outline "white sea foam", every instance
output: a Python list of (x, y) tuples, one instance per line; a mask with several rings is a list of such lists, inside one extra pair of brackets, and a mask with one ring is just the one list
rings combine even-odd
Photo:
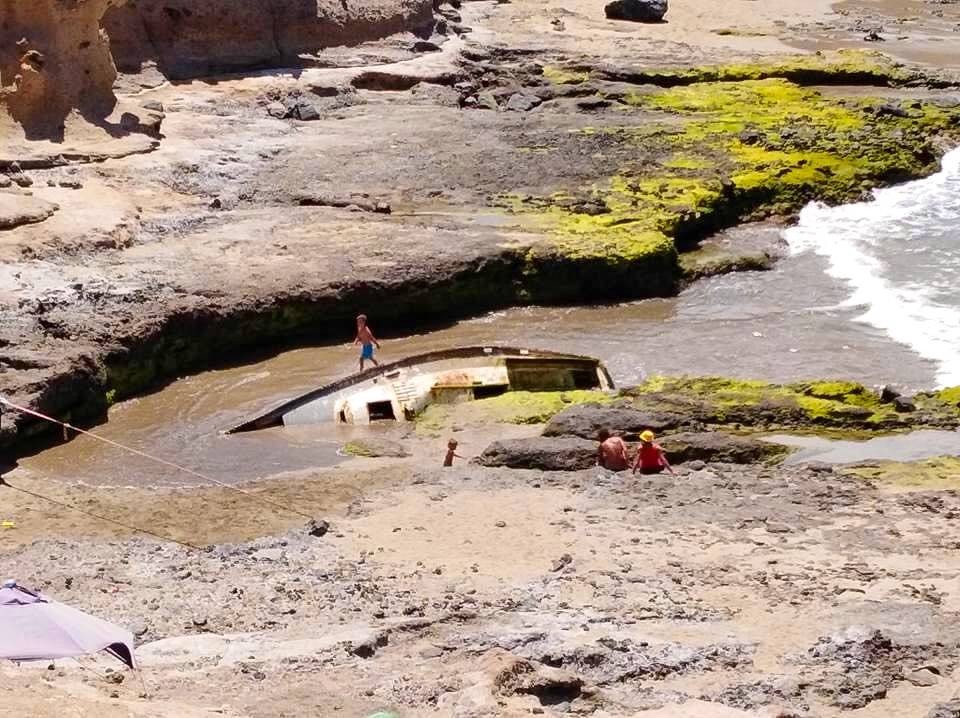
[(893, 339), (912, 348), (917, 354), (938, 363), (937, 381), (941, 385), (960, 385), (960, 282), (956, 281), (960, 267), (960, 148), (944, 157), (942, 171), (926, 179), (876, 191), (874, 201), (835, 207), (812, 203), (801, 212), (798, 225), (786, 231), (786, 238), (793, 253), (812, 251), (828, 260), (828, 274), (847, 283), (852, 293), (846, 305), (864, 308), (858, 319), (884, 331)]

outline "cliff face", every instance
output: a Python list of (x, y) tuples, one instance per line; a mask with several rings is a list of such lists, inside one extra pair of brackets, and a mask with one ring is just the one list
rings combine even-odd
[(62, 139), (65, 119), (74, 109), (91, 121), (99, 121), (109, 115), (115, 104), (113, 85), (116, 75), (107, 37), (101, 30), (100, 21), (106, 11), (116, 0), (0, 0), (0, 126), (14, 122), (28, 139)]
[(314, 53), (326, 47), (357, 44), (405, 31), (429, 33), (433, 23), (433, 0), (134, 0), (123, 6), (112, 8), (104, 17), (104, 25), (111, 39), (113, 54), (118, 67), (124, 72), (137, 72), (146, 61), (154, 60), (167, 77), (180, 78), (293, 61), (302, 53)]

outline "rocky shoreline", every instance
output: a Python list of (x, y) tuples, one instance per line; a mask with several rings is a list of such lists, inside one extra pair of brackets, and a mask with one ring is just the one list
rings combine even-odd
[[(283, 36), (264, 32), (297, 2), (206, 4), (240, 13), (213, 27), (199, 0), (144, 1), (109, 11), (124, 52), (117, 84), (98, 25), (55, 22), (0, 50), (0, 395), (77, 424), (102, 422), (108, 406), (188, 373), (289, 346), (343, 340), (360, 310), (395, 330), (525, 304), (601, 302), (671, 295), (702, 276), (772, 266), (777, 248), (709, 240), (717, 231), (759, 219), (788, 220), (810, 199), (837, 203), (862, 197), (876, 186), (928, 175), (960, 136), (960, 79), (954, 71), (900, 64), (863, 47), (862, 10), (797, 3), (727, 3), (705, 15), (698, 3), (673, 0), (667, 23), (629, 30), (604, 18), (601, 4), (575, 0), (547, 13), (540, 2), (314, 4)], [(956, 516), (960, 516), (958, 461), (941, 457), (914, 463), (782, 464), (789, 448), (768, 441), (771, 431), (851, 438), (960, 426), (958, 388), (902, 396), (839, 380), (781, 384), (714, 377), (655, 377), (617, 393), (516, 393), (454, 407), (436, 406), (388, 436), (351, 436), (336, 468), (288, 471), (234, 488), (121, 488), (78, 485), (23, 463), (0, 489), (4, 571), (24, 583), (133, 630), (146, 687), (107, 661), (0, 668), (0, 710), (25, 715), (174, 716), (365, 716), (388, 709), (402, 716), (804, 718), (960, 715)], [(592, 465), (600, 427), (627, 437), (654, 428), (678, 475), (611, 474)], [(0, 447), (14, 457), (60, 437), (20, 415), (3, 414)], [(105, 0), (43, 1), (48, 20), (98, 19), (112, 3)], [(452, 435), (473, 460), (440, 470), (438, 448)], [(822, 41), (825, 12), (839, 41), (814, 55), (789, 48)], [(29, 4), (17, 0), (0, 39), (27, 26)], [(923, 28), (940, 27), (953, 7), (918, 14)], [(91, 104), (66, 68), (90, 72)], [(28, 76), (14, 88), (8, 69), (25, 63)], [(210, 78), (204, 72), (243, 66), (244, 73)], [(279, 57), (295, 67), (252, 70)], [(362, 45), (322, 49), (328, 37)]]
[[(5, 170), (11, 199), (43, 204), (44, 212), (13, 212), (4, 231), (0, 390), (12, 400), (81, 424), (102, 420), (109, 403), (149, 390), (167, 380), (272, 347), (340, 339), (355, 314), (376, 307), (378, 321), (400, 328), (419, 321), (458, 319), (517, 304), (613, 301), (675, 294), (686, 282), (719, 272), (770, 267), (775, 251), (696, 249), (714, 232), (747, 220), (791, 216), (811, 199), (839, 202), (860, 197), (873, 186), (927, 175), (960, 132), (957, 77), (897, 64), (876, 53), (859, 51), (745, 60), (743, 52), (716, 52), (714, 64), (673, 68), (664, 57), (608, 59), (505, 46), (488, 30), (449, 32), (452, 17), (495, 26), (514, 10), (480, 3), (460, 10), (441, 6), (434, 50), (374, 68), (312, 69), (159, 87), (119, 98), (129, 135), (149, 140), (147, 152), (92, 165), (59, 157), (44, 167), (14, 155)], [(15, 415), (0, 428), (0, 445), (20, 447), (47, 428)], [(822, 89), (834, 85), (869, 87), (873, 97)], [(364, 135), (356, 145), (340, 138)], [(287, 108), (275, 120), (273, 105)]]
[[(541, 99), (534, 127), (550, 118), (576, 125), (559, 131), (537, 130), (533, 142), (530, 119), (466, 108), (449, 112), (485, 115), (483, 126), (513, 125), (517, 130), (508, 167), (526, 154), (538, 159), (520, 173), (549, 168), (562, 183), (549, 194), (496, 192), (497, 160), (475, 178), (464, 201), (491, 221), (477, 226), (461, 215), (427, 228), (417, 214), (427, 201), (441, 214), (449, 210), (413, 188), (387, 195), (403, 212), (349, 218), (351, 208), (300, 207), (279, 212), (259, 199), (266, 192), (285, 203), (305, 204), (286, 194), (284, 173), (272, 159), (235, 196), (230, 179), (178, 164), (163, 182), (187, 198), (186, 217), (171, 218), (169, 200), (152, 212), (144, 208), (122, 219), (122, 235), (104, 249), (84, 248), (87, 238), (77, 237), (80, 265), (64, 264), (64, 243), (75, 241), (58, 233), (53, 244), (43, 241), (45, 222), (13, 231), (29, 241), (4, 269), (21, 288), (9, 296), (18, 305), (2, 324), (8, 354), (1, 387), (11, 399), (81, 423), (102, 419), (109, 401), (130, 397), (163, 381), (264, 346), (338, 339), (354, 314), (376, 305), (378, 320), (400, 327), (412, 321), (460, 318), (515, 304), (608, 301), (674, 294), (688, 278), (770, 265), (773, 254), (725, 254), (699, 259), (695, 248), (714, 231), (747, 219), (790, 215), (812, 198), (839, 201), (860, 196), (867, 187), (931, 173), (960, 112), (948, 102), (836, 99), (783, 78), (916, 84), (930, 81), (872, 56), (846, 55), (772, 66), (726, 66), (696, 74), (656, 72), (657, 85), (590, 80), (588, 71), (554, 70), (543, 64), (523, 73), (497, 53), (473, 49), (470, 61), (462, 61), (454, 78), (492, 78), (492, 90), (480, 91), (475, 80), (458, 79), (456, 89), (439, 86), (454, 104), (487, 92), (496, 102), (504, 78), (534, 86)], [(225, 273), (263, 249), (234, 241), (232, 230), (275, 234), (277, 255), (258, 289), (242, 278), (238, 286), (210, 290), (203, 275), (170, 274), (183, 260), (170, 253), (200, 241), (215, 253), (197, 258)], [(350, 235), (354, 253), (346, 257), (302, 231), (306, 222)], [(0, 431), (0, 440), (10, 446), (42, 428), (16, 418)], [(404, 248), (380, 262), (375, 237), (387, 232)], [(54, 183), (63, 170), (32, 171), (35, 186)], [(610, 110), (576, 109), (598, 92)], [(254, 128), (262, 122), (256, 102), (240, 112)], [(127, 169), (97, 169), (112, 184), (126, 176)], [(606, 130), (593, 126), (603, 115), (619, 123)], [(393, 170), (369, 179), (364, 183), (395, 180)], [(577, 167), (578, 158), (599, 156), (604, 160)], [(34, 195), (61, 195), (64, 190), (37, 190)], [(592, 190), (577, 186), (593, 174)]]

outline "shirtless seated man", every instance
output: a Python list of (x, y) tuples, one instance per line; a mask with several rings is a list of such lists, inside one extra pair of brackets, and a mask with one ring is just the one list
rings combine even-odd
[(597, 459), (597, 465), (608, 470), (616, 472), (626, 470), (629, 466), (629, 458), (627, 445), (620, 436), (612, 436), (608, 430), (603, 429), (598, 434), (599, 445)]

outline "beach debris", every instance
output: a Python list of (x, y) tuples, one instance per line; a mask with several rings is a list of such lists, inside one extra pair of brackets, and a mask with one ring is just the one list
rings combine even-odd
[(322, 537), (326, 535), (330, 529), (330, 525), (328, 521), (321, 519), (319, 520), (313, 519), (307, 523), (306, 527), (308, 535), (316, 537)]

